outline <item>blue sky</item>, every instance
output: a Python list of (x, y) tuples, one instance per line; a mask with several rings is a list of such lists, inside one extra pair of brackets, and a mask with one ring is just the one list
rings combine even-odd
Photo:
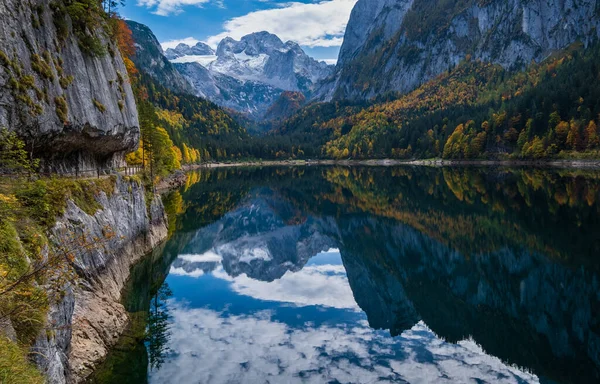
[(298, 0), (294, 1), (284, 0), (128, 0), (126, 6), (121, 9), (121, 13), (124, 17), (148, 25), (163, 44), (173, 45), (182, 40), (189, 43), (204, 41), (215, 47), (221, 39), (228, 36), (238, 39), (249, 33), (265, 30), (278, 35), (283, 41), (292, 40), (300, 43), (308, 54), (319, 59), (336, 59), (351, 9), (357, 0)]

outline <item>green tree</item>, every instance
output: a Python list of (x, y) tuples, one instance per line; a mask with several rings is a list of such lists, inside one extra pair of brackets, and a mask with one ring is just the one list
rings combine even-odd
[(149, 167), (150, 176), (153, 181), (155, 177), (161, 177), (181, 167), (176, 151), (173, 149), (174, 145), (167, 131), (163, 128), (157, 125), (157, 119), (154, 107), (152, 104), (146, 101), (140, 101), (138, 104), (138, 110), (142, 140), (141, 139), (144, 164), (147, 158), (149, 163), (144, 165), (144, 167)]
[(0, 172), (15, 173), (29, 173), (37, 171), (39, 164), (39, 160), (31, 158), (27, 151), (26, 152), (24, 142), (19, 138), (15, 132), (9, 131), (5, 128), (0, 129)]

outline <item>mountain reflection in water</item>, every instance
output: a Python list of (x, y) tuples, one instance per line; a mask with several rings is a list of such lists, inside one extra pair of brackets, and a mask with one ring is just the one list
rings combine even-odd
[(131, 329), (91, 382), (211, 383), (374, 382), (506, 382), (587, 383), (600, 381), (600, 204), (600, 174), (592, 172), (526, 170), (308, 167), (302, 168), (229, 169), (190, 173), (187, 187), (164, 198), (170, 221), (171, 239), (135, 268), (124, 301), (133, 318)]

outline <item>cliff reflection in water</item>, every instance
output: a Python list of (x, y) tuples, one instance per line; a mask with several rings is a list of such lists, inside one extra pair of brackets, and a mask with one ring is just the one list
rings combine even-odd
[(188, 185), (165, 200), (171, 213), (172, 239), (145, 262), (145, 273), (136, 273), (126, 302), (133, 313), (148, 305), (166, 276), (174, 296), (167, 303), (171, 318), (160, 369), (149, 370), (150, 382), (180, 381), (255, 382), (306, 381), (373, 382), (464, 381), (475, 379), (498, 382), (598, 382), (600, 378), (600, 194), (600, 174), (587, 172), (522, 170), (394, 168), (271, 168), (246, 170), (217, 170), (191, 174)]

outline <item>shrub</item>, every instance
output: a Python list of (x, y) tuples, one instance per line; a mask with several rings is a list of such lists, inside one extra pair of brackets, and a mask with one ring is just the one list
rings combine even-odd
[(58, 96), (54, 99), (56, 106), (55, 110), (58, 117), (62, 122), (66, 124), (68, 121), (68, 107), (65, 98), (62, 96)]
[(92, 99), (92, 101), (95, 107), (102, 113), (104, 113), (106, 111), (106, 107), (99, 101), (96, 99)]
[(60, 78), (59, 82), (62, 88), (65, 89), (73, 82), (74, 78), (72, 75), (68, 75), (68, 76)]
[(31, 61), (32, 69), (45, 79), (52, 80), (54, 79), (54, 74), (52, 69), (50, 65), (41, 57), (37, 54), (31, 54)]

